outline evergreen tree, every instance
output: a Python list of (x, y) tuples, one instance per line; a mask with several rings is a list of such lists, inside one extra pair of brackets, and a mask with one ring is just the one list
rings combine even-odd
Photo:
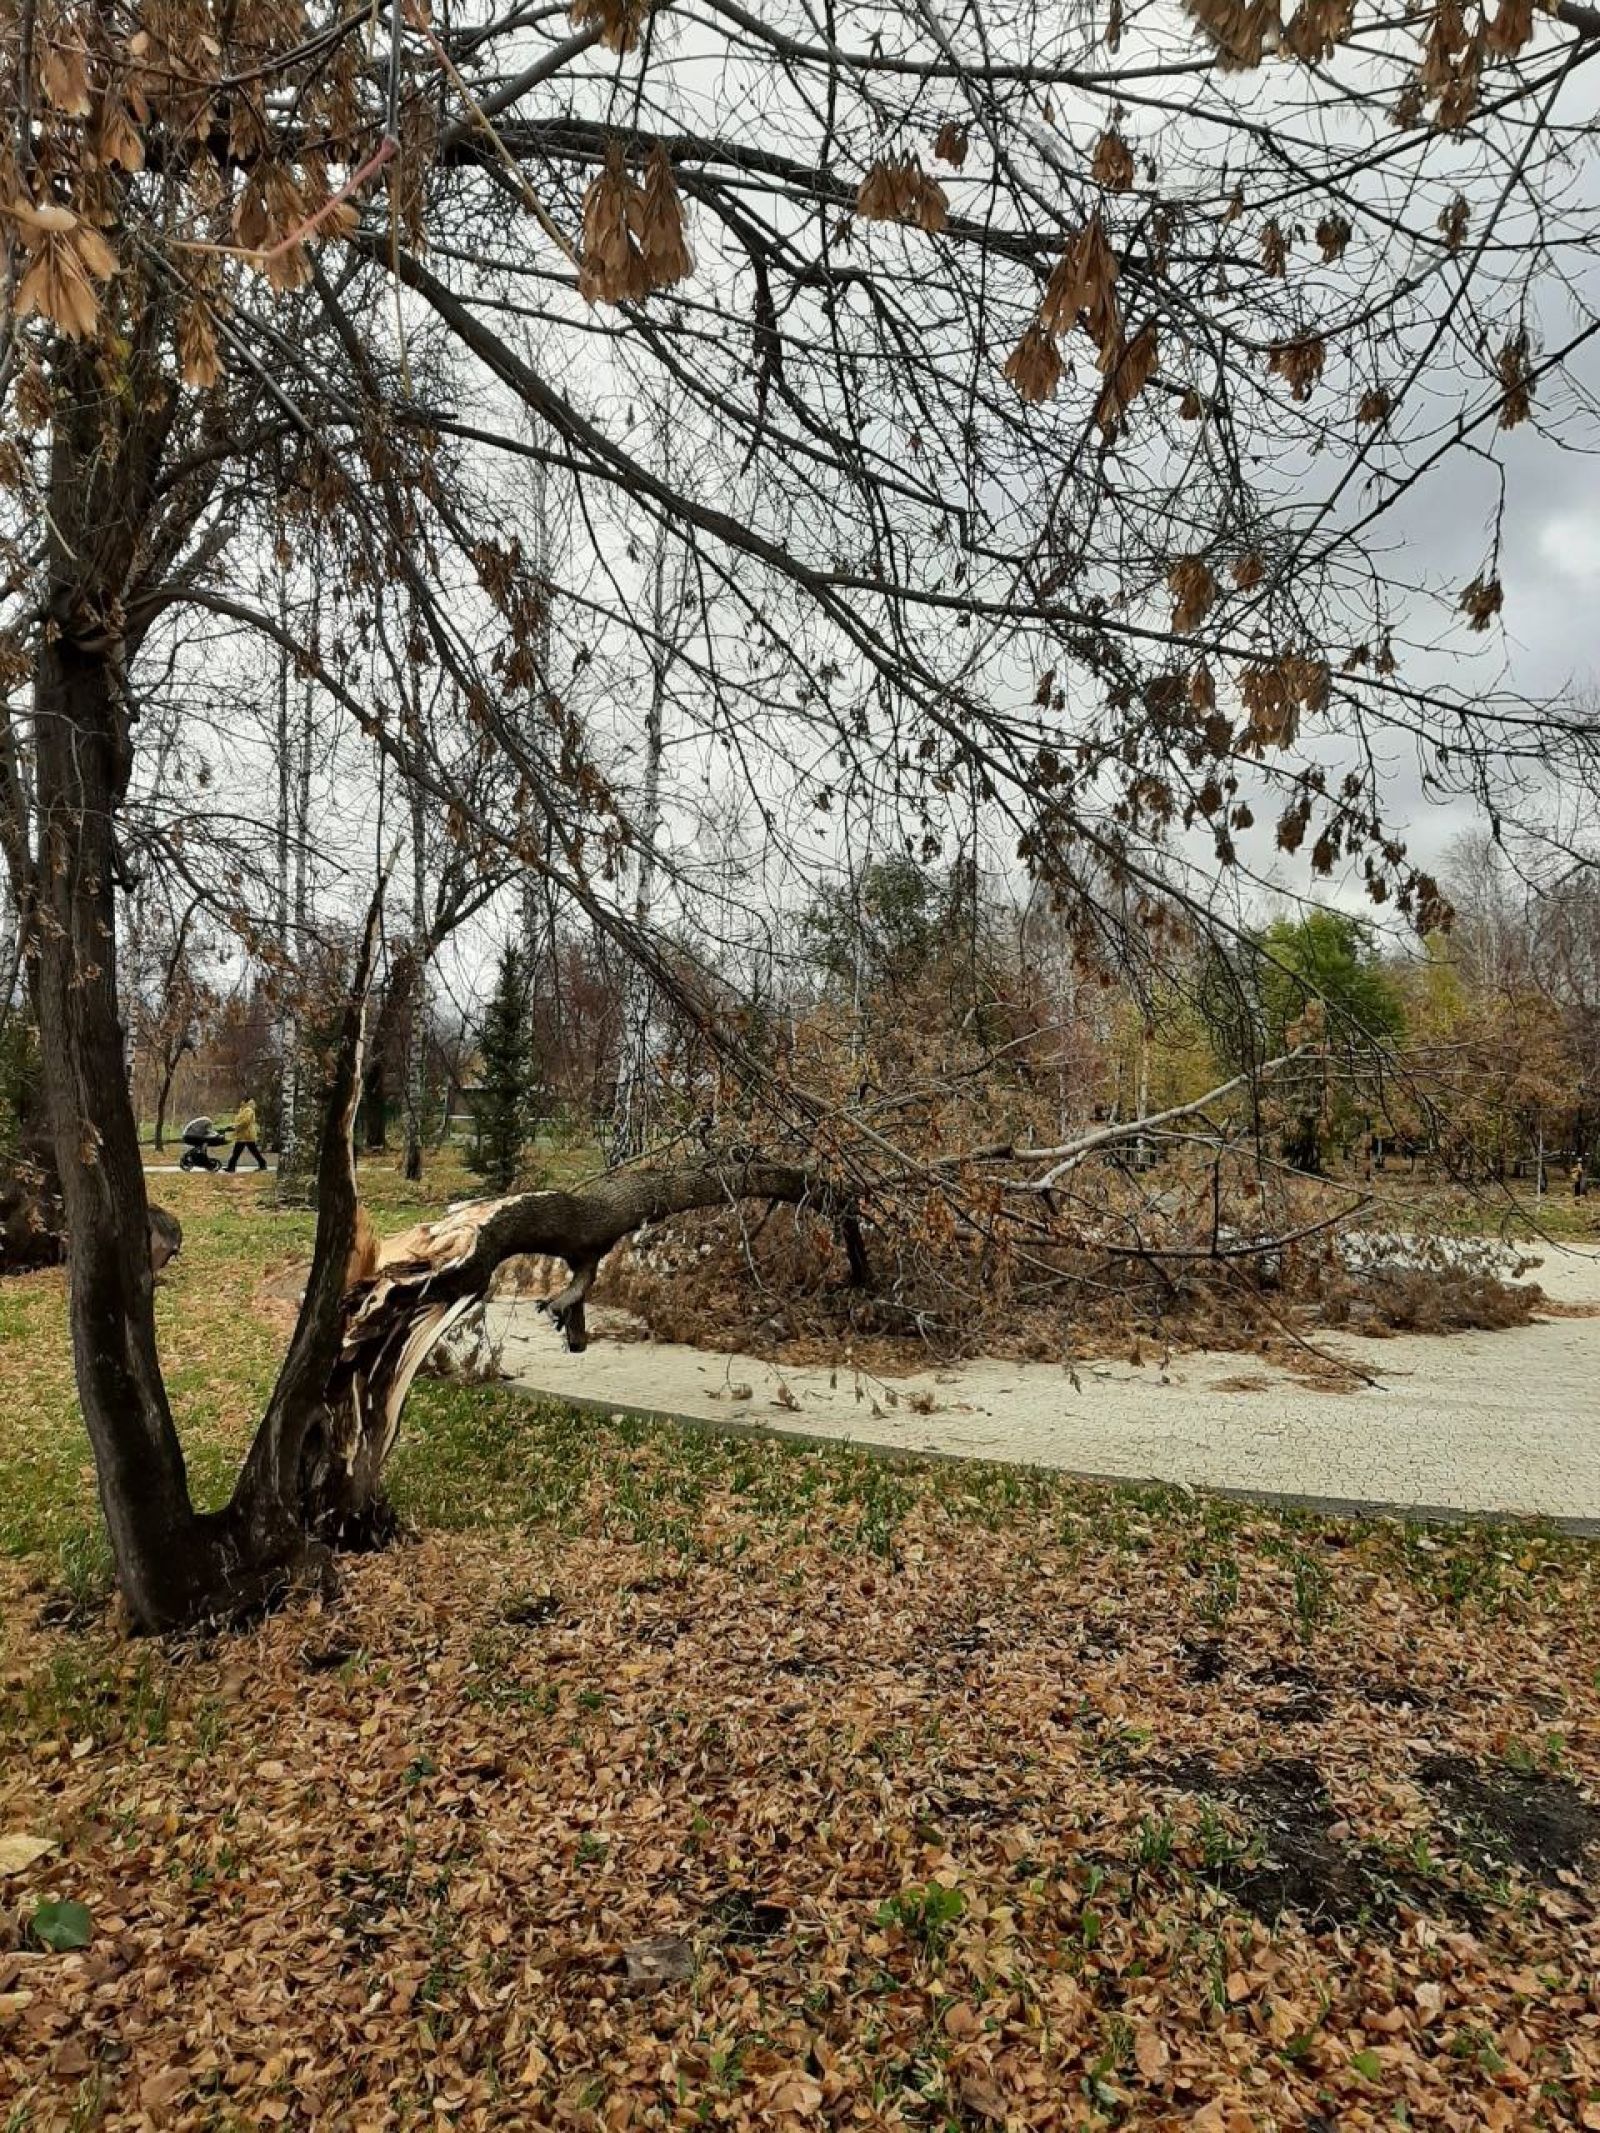
[(493, 1190), (506, 1191), (514, 1182), (521, 1163), (523, 1147), (532, 1130), (537, 1079), (531, 1039), (530, 986), (527, 958), (509, 943), (501, 951), (495, 988), (484, 1016), (479, 1041), (484, 1070), (477, 1102), (473, 1164)]

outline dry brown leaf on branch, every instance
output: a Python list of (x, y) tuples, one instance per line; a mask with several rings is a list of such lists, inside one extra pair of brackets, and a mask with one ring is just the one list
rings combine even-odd
[(116, 270), (116, 257), (102, 235), (67, 208), (56, 206), (38, 208), (20, 198), (0, 206), (0, 219), (16, 226), (28, 259), (15, 299), (18, 316), (38, 314), (71, 338), (85, 338), (95, 330), (99, 307), (91, 282), (108, 279)]
[(24, 366), (13, 388), (12, 403), (18, 427), (25, 432), (32, 434), (48, 427), (53, 417), (53, 402), (49, 382), (41, 365), (31, 358)]
[(1327, 663), (1291, 652), (1273, 660), (1256, 661), (1245, 667), (1239, 677), (1239, 691), (1248, 715), (1247, 741), (1257, 746), (1290, 746), (1298, 733), (1302, 713), (1319, 711), (1326, 704), (1331, 678)]
[(1485, 27), (1485, 48), (1492, 56), (1505, 58), (1514, 57), (1531, 39), (1533, 27), (1533, 0), (1502, 0), (1498, 10)]
[(1280, 35), (1280, 15), (1275, 0), (1186, 0), (1187, 11), (1214, 48), (1223, 69), (1252, 68), (1260, 65), (1266, 51), (1276, 49)]
[(1307, 65), (1315, 65), (1331, 57), (1337, 47), (1352, 31), (1354, 15), (1353, 0), (1305, 0), (1284, 30), (1283, 43), (1286, 49)]
[(1373, 426), (1385, 422), (1391, 410), (1391, 397), (1384, 387), (1372, 387), (1365, 392), (1358, 404), (1356, 420), (1363, 426)]
[(1530, 345), (1526, 328), (1507, 337), (1495, 365), (1504, 394), (1499, 426), (1509, 430), (1531, 416), (1533, 384), (1529, 361)]
[(185, 307), (179, 317), (176, 336), (181, 376), (184, 383), (197, 390), (208, 390), (216, 385), (221, 375), (221, 367), (213, 322), (209, 310), (204, 304), (196, 302)]
[(305, 222), (307, 211), (304, 196), (295, 175), (280, 163), (262, 162), (249, 174), (233, 212), (234, 241), (247, 252), (265, 252)]
[(966, 127), (953, 119), (946, 119), (939, 128), (933, 144), (933, 155), (957, 169), (963, 167), (969, 151), (969, 136)]
[(143, 170), (145, 159), (143, 143), (132, 115), (120, 96), (109, 94), (102, 98), (95, 133), (94, 159), (102, 166), (119, 168), (129, 174)]
[(1305, 402), (1322, 374), (1325, 358), (1325, 343), (1320, 335), (1310, 334), (1274, 346), (1269, 355), (1268, 372), (1280, 376), (1290, 385), (1293, 399)]
[(1470, 207), (1464, 195), (1457, 193), (1438, 217), (1437, 226), (1444, 237), (1448, 248), (1453, 252), (1460, 250), (1465, 241), (1470, 222)]
[(256, 262), (269, 286), (278, 293), (288, 293), (304, 286), (311, 278), (312, 266), (307, 245), (293, 244), (264, 252)]
[(856, 213), (864, 220), (891, 221), (918, 227), (931, 233), (945, 228), (949, 205), (942, 187), (923, 170), (913, 155), (903, 154), (877, 161), (870, 167), (857, 192)]
[(1503, 589), (1497, 574), (1480, 574), (1464, 589), (1459, 602), (1460, 609), (1468, 615), (1470, 628), (1477, 633), (1487, 631), (1493, 618), (1501, 612), (1503, 605)]
[(1159, 345), (1154, 327), (1148, 325), (1107, 364), (1102, 354), (1102, 366), (1106, 371), (1106, 381), (1097, 404), (1096, 420), (1108, 437), (1120, 423), (1122, 417), (1157, 369), (1159, 360)]
[(1063, 365), (1050, 334), (1037, 324), (1029, 327), (1006, 361), (1003, 374), (1025, 400), (1037, 405), (1051, 398), (1059, 386)]
[(1277, 219), (1272, 219), (1263, 228), (1259, 242), (1260, 254), (1264, 270), (1273, 278), (1281, 278), (1285, 275), (1288, 257), (1288, 245)]
[(92, 109), (88, 70), (88, 55), (81, 34), (75, 24), (63, 19), (45, 39), (38, 60), (38, 78), (46, 101), (58, 111), (72, 117), (88, 117)]
[(1179, 632), (1192, 631), (1205, 618), (1217, 596), (1217, 581), (1202, 556), (1188, 555), (1176, 560), (1169, 570), (1167, 581), (1175, 601), (1172, 619), (1172, 627)]
[(1417, 81), (1424, 97), (1435, 102), (1435, 125), (1442, 131), (1458, 133), (1466, 127), (1478, 107), (1481, 67), (1485, 46), (1485, 33), (1479, 17), (1478, 27), (1469, 30), (1465, 13), (1458, 0), (1441, 0), (1434, 13)]
[(1351, 224), (1342, 214), (1330, 213), (1319, 221), (1315, 233), (1324, 263), (1332, 263), (1344, 255), (1352, 234)]
[(620, 142), (609, 143), (604, 169), (591, 181), (584, 198), (579, 290), (589, 302), (619, 303), (640, 300), (650, 292), (649, 271), (636, 239), (644, 221), (644, 194), (626, 170)]
[(1109, 191), (1124, 192), (1132, 186), (1135, 176), (1135, 161), (1132, 151), (1115, 130), (1107, 130), (1099, 136), (1092, 159), (1091, 173), (1096, 182)]
[(1310, 818), (1310, 802), (1304, 795), (1285, 810), (1277, 825), (1276, 842), (1278, 848), (1291, 855), (1298, 851), (1304, 839)]
[(1040, 307), (1040, 322), (1050, 333), (1062, 334), (1069, 332), (1082, 314), (1087, 332), (1103, 353), (1120, 343), (1120, 322), (1114, 293), (1119, 271), (1116, 255), (1109, 242), (1101, 218), (1097, 212), (1066, 246), (1048, 279)]
[(646, 167), (639, 242), (652, 290), (665, 289), (687, 278), (693, 272), (693, 262), (685, 237), (681, 200), (666, 151), (659, 142), (652, 149)]
[(655, 0), (573, 0), (568, 13), (577, 29), (598, 31), (601, 43), (614, 52), (625, 55), (637, 46), (645, 25), (654, 9)]
[(1232, 575), (1235, 585), (1240, 589), (1246, 591), (1252, 590), (1261, 583), (1266, 574), (1265, 559), (1257, 551), (1248, 551), (1237, 558), (1232, 567)]

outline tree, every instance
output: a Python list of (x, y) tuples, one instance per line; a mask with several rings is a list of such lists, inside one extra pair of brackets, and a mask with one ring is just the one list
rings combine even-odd
[(539, 1080), (532, 1049), (529, 988), (524, 956), (509, 943), (500, 950), (495, 986), (484, 1016), (478, 1044), (483, 1068), (476, 1100), (473, 1163), (494, 1191), (508, 1191), (522, 1166), (523, 1151), (534, 1130), (534, 1106)]
[(1394, 1042), (1404, 1029), (1404, 1006), (1377, 948), (1372, 928), (1364, 921), (1336, 911), (1312, 911), (1299, 920), (1276, 919), (1260, 934), (1256, 962), (1264, 1040), (1269, 1051), (1286, 1051), (1310, 1018), (1335, 1039), (1372, 1047)]
[(1231, 954), (1215, 954), (1202, 980), (1202, 1005), (1219, 1057), (1238, 1068), (1303, 1049), (1305, 1056), (1292, 1072), (1280, 1076), (1276, 1094), (1288, 1118), (1283, 1154), (1295, 1169), (1320, 1175), (1329, 1138), (1346, 1139), (1382, 1100), (1385, 1067), (1406, 1024), (1403, 998), (1377, 950), (1372, 927), (1347, 913), (1314, 909), (1299, 919), (1279, 917)]
[(827, 978), (848, 997), (858, 1000), (868, 993), (902, 993), (926, 973), (943, 946), (946, 888), (930, 870), (903, 854), (867, 863), (858, 881), (821, 893), (803, 916), (803, 930), (809, 949)]
[[(1171, 844), (1186, 827), (1223, 870), (1247, 869), (1254, 821), (1323, 876), (1345, 863), (1427, 931), (1441, 900), (1391, 824), (1380, 764), (1413, 747), (1432, 787), (1501, 797), (1528, 760), (1588, 767), (1587, 723), (1483, 688), (1467, 665), (1402, 670), (1411, 580), (1387, 535), (1441, 464), (1469, 475), (1537, 406), (1571, 436), (1590, 398), (1552, 389), (1597, 327), (1587, 315), (1541, 346), (1536, 276), (1554, 268), (1581, 313), (1593, 232), (1557, 104), (1600, 50), (1590, 9), (1430, 10), (1197, 6), (1126, 27), (1051, 7), (834, 11), (825, 36), (798, 2), (689, 17), (636, 0), (575, 0), (570, 24), (482, 4), (444, 21), (356, 12), (325, 1), (270, 17), (181, 0), (156, 15), (5, 0), (0, 106), (14, 121), (0, 188), (5, 267), (0, 816), (72, 1246), (70, 1298), (80, 1391), (124, 1587), (140, 1620), (169, 1622), (280, 1573), (307, 1536), (302, 1472), (359, 1299), (347, 1276), (359, 1226), (340, 1119), (360, 1024), (344, 1027), (320, 1157), (318, 1257), (304, 1315), (232, 1505), (209, 1521), (194, 1513), (156, 1349), (136, 1127), (124, 1088), (116, 885), (136, 856), (189, 865), (197, 826), (151, 804), (141, 690), (192, 669), (221, 625), (291, 663), (300, 701), (378, 748), (463, 850), (529, 867), (650, 975), (735, 1072), (757, 1077), (706, 986), (612, 892), (633, 833), (598, 712), (648, 609), (637, 573), (657, 534), (676, 547), (705, 619), (674, 660), (697, 721), (683, 784), (709, 759), (744, 783), (773, 853), (850, 794), (936, 861), (980, 814), (1083, 926), (1142, 943), (1174, 910), (1225, 934), (1206, 874)], [(383, 598), (400, 593), (460, 714), (432, 731), (365, 658)], [(554, 462), (575, 500), (567, 549), (535, 567), (506, 504), (529, 461)], [(671, 475), (632, 445), (624, 417), (637, 384), (662, 389), (679, 437)], [(1462, 641), (1492, 627), (1503, 598), (1496, 533), (1450, 619)], [(805, 1154), (827, 1106), (795, 1087), (772, 1091), (773, 1142)], [(287, 555), (293, 594), (252, 598), (247, 566)], [(672, 900), (703, 906), (693, 856), (671, 868)]]

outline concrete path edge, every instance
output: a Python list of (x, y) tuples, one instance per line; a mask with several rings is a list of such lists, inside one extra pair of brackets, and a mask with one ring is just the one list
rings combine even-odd
[(1144, 1479), (987, 1458), (939, 1448), (917, 1448), (825, 1434), (735, 1417), (715, 1418), (562, 1391), (546, 1391), (512, 1379), (507, 1386), (524, 1399), (562, 1406), (606, 1420), (617, 1418), (653, 1425), (674, 1425), (723, 1439), (768, 1439), (811, 1450), (862, 1453), (892, 1464), (916, 1465), (938, 1463), (1008, 1467), (1070, 1483), (1126, 1493), (1156, 1489), (1197, 1500), (1212, 1498), (1274, 1510), (1296, 1510), (1323, 1517), (1423, 1525), (1476, 1526), (1527, 1533), (1551, 1532), (1582, 1540), (1600, 1540), (1600, 1519), (1462, 1509), (1436, 1505), (1362, 1500), (1247, 1489), (1217, 1484), (1193, 1485), (1152, 1475)]

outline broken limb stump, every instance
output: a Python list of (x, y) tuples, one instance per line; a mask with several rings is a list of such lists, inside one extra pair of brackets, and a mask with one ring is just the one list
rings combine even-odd
[(382, 1494), (382, 1478), (412, 1382), (434, 1345), (483, 1298), (498, 1266), (517, 1255), (564, 1259), (572, 1278), (546, 1305), (571, 1350), (587, 1346), (585, 1303), (606, 1253), (637, 1229), (682, 1214), (747, 1198), (810, 1206), (838, 1224), (844, 1238), (853, 1282), (865, 1283), (867, 1264), (854, 1203), (829, 1181), (803, 1166), (752, 1160), (620, 1173), (578, 1191), (536, 1191), (461, 1206), (385, 1241), (372, 1269), (346, 1291), (341, 1351), (329, 1375), (323, 1407), (306, 1440), (301, 1469), (302, 1513), (307, 1530), (343, 1547), (379, 1544), (394, 1524)]

